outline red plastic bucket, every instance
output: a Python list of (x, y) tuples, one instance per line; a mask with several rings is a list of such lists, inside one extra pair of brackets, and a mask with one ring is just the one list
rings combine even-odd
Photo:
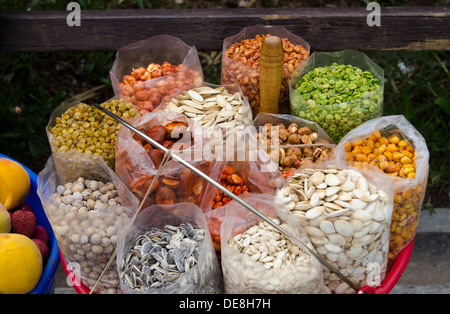
[(376, 288), (366, 286), (361, 288), (357, 293), (376, 294), (389, 294), (397, 283), (405, 270), (409, 261), (413, 249), (415, 237), (404, 249), (402, 249), (396, 258), (391, 268), (380, 286)]
[(68, 266), (61, 251), (62, 250), (59, 250), (59, 254), (61, 263), (63, 267), (64, 271), (72, 286), (78, 294), (88, 294), (90, 293), (90, 289), (85, 286), (78, 277), (77, 279), (76, 276), (73, 272)]

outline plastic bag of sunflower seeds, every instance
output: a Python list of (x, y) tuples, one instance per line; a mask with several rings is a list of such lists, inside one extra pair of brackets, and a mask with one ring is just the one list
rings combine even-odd
[(128, 294), (205, 294), (220, 293), (222, 281), (220, 268), (208, 230), (205, 218), (200, 208), (192, 203), (180, 203), (171, 205), (153, 205), (145, 209), (138, 214), (132, 224), (124, 224), (119, 229), (117, 256), (117, 264), (122, 292)]

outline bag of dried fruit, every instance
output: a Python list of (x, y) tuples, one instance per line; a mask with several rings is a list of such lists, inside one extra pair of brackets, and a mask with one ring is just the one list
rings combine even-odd
[(274, 221), (304, 244), (303, 246), (298, 246), (293, 243), (280, 232), (235, 201), (228, 204), (225, 216), (221, 229), (221, 262), (225, 289), (225, 293), (261, 293), (270, 294), (277, 293), (308, 294), (327, 293), (324, 284), (322, 266), (318, 260), (313, 256), (305, 246), (313, 249), (311, 242), (296, 218), (288, 213), (284, 205), (273, 196), (249, 193), (243, 196), (244, 200), (260, 212)]
[(186, 90), (201, 85), (203, 81), (203, 73), (200, 61), (195, 46), (188, 46), (181, 40), (175, 37), (168, 35), (157, 35), (121, 48), (117, 52), (115, 61), (110, 71), (110, 77), (115, 95), (123, 98), (135, 104), (140, 114), (153, 111), (161, 102), (165, 97), (179, 90)]
[(295, 69), (309, 56), (310, 49), (310, 45), (300, 37), (293, 34), (281, 26), (259, 25), (246, 27), (237, 34), (233, 36), (226, 38), (223, 43), (222, 58), (221, 84), (239, 83), (244, 93), (248, 98), (254, 116), (258, 115), (260, 102), (259, 95), (259, 66), (261, 45), (264, 37), (271, 35), (277, 36), (282, 39), (284, 53), (283, 76), (280, 94), (279, 113), (289, 113), (289, 82)]
[[(123, 181), (140, 200), (144, 198), (155, 177), (157, 181), (153, 186), (147, 200), (147, 207), (151, 204), (169, 204), (187, 202), (198, 204), (201, 200), (209, 197), (212, 201), (213, 195), (206, 195), (205, 192), (208, 182), (175, 160), (167, 156), (164, 152), (146, 141), (138, 135), (126, 128), (120, 128), (116, 149), (116, 172)], [(176, 154), (215, 180), (219, 178), (223, 163), (212, 158), (210, 152), (204, 148), (208, 140), (201, 125), (181, 114), (170, 112), (156, 111), (128, 120), (132, 125), (163, 146)], [(159, 167), (163, 168), (157, 177)], [(163, 166), (165, 155), (167, 160)]]
[[(46, 133), (48, 138), (52, 153), (60, 152), (75, 151), (87, 154), (93, 156), (100, 156), (113, 170), (115, 163), (115, 149), (116, 141), (120, 127), (120, 123), (94, 107), (80, 102), (63, 104), (57, 107), (52, 113), (46, 128)], [(122, 99), (112, 98), (99, 105), (123, 119), (139, 116), (138, 112), (133, 104)], [(58, 163), (55, 167), (59, 168)]]
[(382, 117), (368, 121), (351, 131), (341, 140), (335, 149), (336, 160), (345, 160), (354, 161), (359, 168), (369, 164), (378, 168), (385, 180), (392, 181), (394, 190), (394, 209), (391, 228), (390, 241), (389, 263), (391, 264), (399, 253), (415, 236), (427, 183), (429, 167), (429, 152), (424, 138), (402, 114)]
[(249, 138), (256, 141), (255, 145), (268, 152), (269, 156), (283, 174), (285, 178), (302, 165), (310, 164), (323, 161), (329, 158), (335, 145), (333, 141), (317, 123), (294, 116), (290, 115), (263, 113), (259, 113), (253, 122), (254, 129), (251, 131), (255, 136)]
[[(48, 160), (43, 170), (38, 174), (37, 185), (37, 192), (56, 237), (61, 251), (65, 261), (72, 272), (73, 277), (71, 279), (73, 284), (82, 283), (91, 290), (95, 287), (94, 293), (108, 294), (120, 292), (119, 282), (114, 263), (109, 269), (108, 267), (100, 281), (100, 276), (115, 251), (117, 242), (117, 226), (121, 221), (126, 222), (137, 209), (139, 203), (136, 198), (109, 166), (100, 157), (94, 158), (88, 155), (74, 151), (67, 152), (56, 152)], [(56, 168), (57, 163), (62, 167)]]
[(117, 273), (119, 274), (122, 291), (127, 294), (169, 294), (173, 293), (182, 294), (213, 294), (222, 292), (221, 284), (222, 280), (221, 271), (210, 237), (204, 215), (199, 207), (190, 203), (179, 203), (171, 205), (153, 205), (138, 213), (132, 224), (123, 224), (119, 226), (117, 252)]
[(336, 52), (315, 52), (297, 68), (289, 84), (291, 108), (291, 114), (316, 122), (336, 143), (349, 131), (368, 120), (382, 116), (384, 77), (384, 71), (365, 54), (358, 51), (344, 50)]
[[(218, 181), (223, 186), (232, 193), (238, 197), (248, 193), (257, 193), (274, 195), (277, 188), (285, 183), (285, 181), (278, 169), (272, 162), (265, 152), (260, 150), (251, 152), (252, 155), (251, 159), (248, 152), (246, 160), (232, 160), (227, 162)], [(220, 227), (225, 215), (226, 207), (233, 199), (215, 187), (210, 184), (207, 194), (213, 193), (215, 198), (211, 201), (209, 198), (199, 204), (205, 214), (216, 251), (220, 259)]]

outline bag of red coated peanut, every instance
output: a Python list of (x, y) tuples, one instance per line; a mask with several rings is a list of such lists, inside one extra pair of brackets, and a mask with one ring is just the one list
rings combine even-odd
[(115, 95), (133, 103), (141, 115), (148, 112), (152, 112), (166, 97), (180, 91), (187, 90), (201, 85), (204, 79), (201, 64), (195, 46), (188, 46), (181, 39), (168, 35), (157, 35), (121, 48), (117, 52), (115, 61), (110, 71), (110, 76)]

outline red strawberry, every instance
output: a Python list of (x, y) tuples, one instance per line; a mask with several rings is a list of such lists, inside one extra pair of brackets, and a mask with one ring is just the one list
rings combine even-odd
[(11, 233), (17, 233), (22, 234), (28, 236), (31, 240), (34, 236), (36, 231), (36, 224), (37, 226), (36, 218), (33, 212), (28, 211), (24, 210), (17, 210), (12, 214), (11, 225)]

